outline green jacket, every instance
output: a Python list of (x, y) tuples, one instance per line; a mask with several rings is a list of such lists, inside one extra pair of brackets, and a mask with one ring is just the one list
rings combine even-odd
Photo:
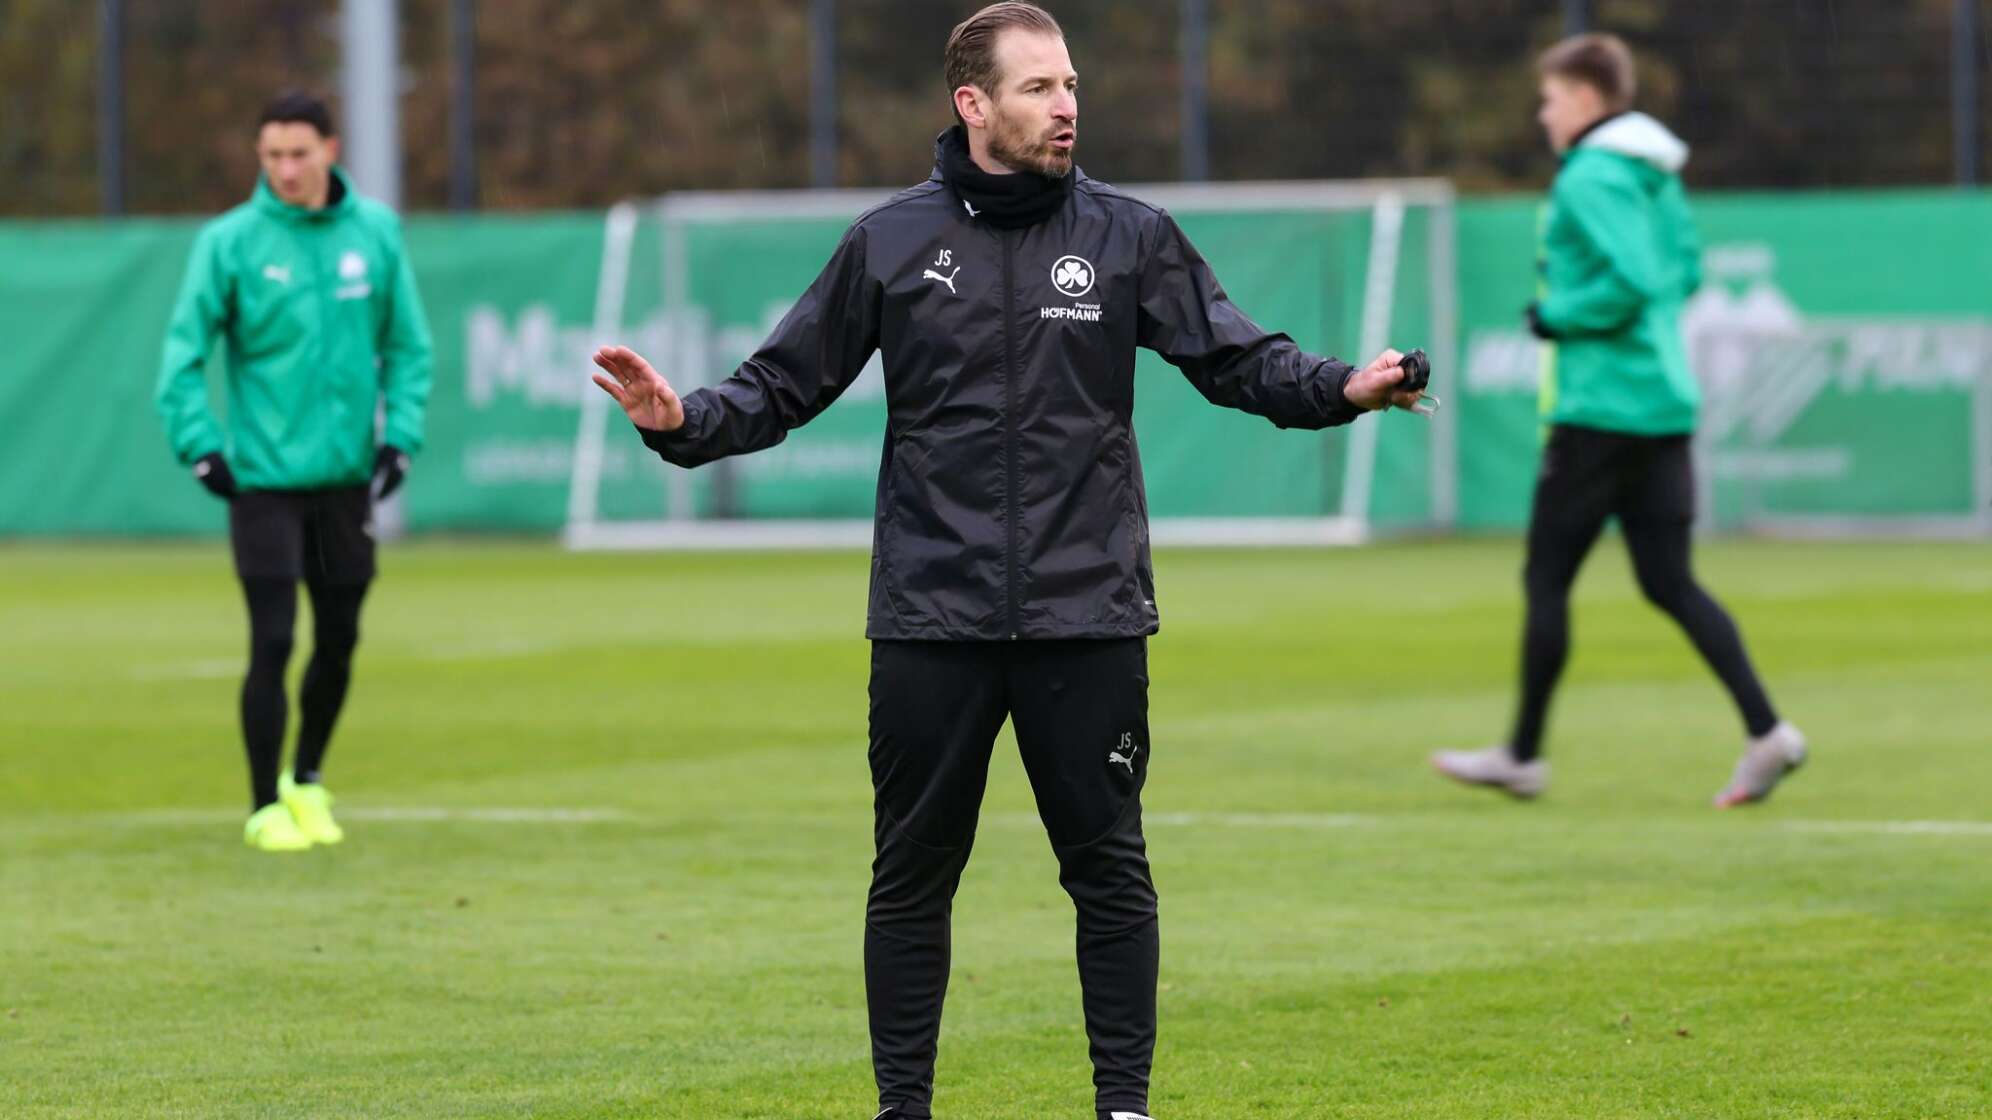
[[(197, 236), (165, 339), (155, 398), (174, 452), (184, 464), (223, 450), (241, 488), (249, 490), (300, 489), (358, 484), (370, 478), (376, 455), (376, 412), (383, 395), (386, 403), (382, 442), (412, 453), (420, 450), (431, 377), (431, 340), (396, 216), (387, 206), (357, 194), (343, 172), (335, 167), (337, 201), (317, 212), (287, 205), (260, 179), (252, 199), (206, 224)], [(204, 369), (218, 334), (225, 336), (229, 431), (227, 441), (211, 410)]]
[(1640, 435), (1666, 435), (1692, 432), (1701, 395), (1688, 363), (1680, 328), (1682, 303), (1700, 284), (1700, 244), (1679, 176), (1688, 147), (1654, 119), (1634, 112), (1610, 119), (1583, 137), (1568, 154), (1552, 188), (1542, 231), (1543, 295), (1538, 304), (1539, 323), (1557, 339), (1543, 384), (1544, 413), (1549, 421)]

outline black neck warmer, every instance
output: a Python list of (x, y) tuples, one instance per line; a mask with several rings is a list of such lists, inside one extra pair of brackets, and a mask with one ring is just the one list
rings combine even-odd
[(942, 179), (967, 205), (970, 216), (1001, 229), (1019, 229), (1042, 222), (1057, 212), (1069, 197), (1076, 169), (1055, 180), (1028, 171), (996, 176), (980, 169), (970, 157), (965, 129), (958, 124), (942, 133), (936, 143), (936, 159)]

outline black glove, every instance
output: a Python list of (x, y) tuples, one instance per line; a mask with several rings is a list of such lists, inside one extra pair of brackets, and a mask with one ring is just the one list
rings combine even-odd
[(1525, 315), (1529, 331), (1537, 338), (1546, 341), (1555, 341), (1559, 336), (1542, 321), (1538, 303), (1533, 302), (1525, 309)]
[(410, 465), (410, 455), (393, 445), (383, 445), (378, 452), (372, 480), (375, 500), (383, 500), (394, 493), (403, 483)]
[(202, 456), (192, 466), (193, 475), (200, 484), (216, 496), (225, 500), (232, 500), (239, 492), (238, 485), (226, 460), (220, 451), (215, 451)]

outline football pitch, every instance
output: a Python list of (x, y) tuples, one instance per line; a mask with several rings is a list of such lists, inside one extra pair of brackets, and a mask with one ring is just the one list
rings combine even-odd
[[(874, 1112), (859, 953), (870, 850), (863, 555), (565, 555), (548, 546), (428, 542), (390, 549), (367, 611), (353, 691), (326, 770), (349, 839), (298, 856), (252, 853), (239, 841), (247, 790), (234, 716), (246, 626), (221, 543), (177, 547), (0, 548), (0, 1117), (867, 1118)], [(1162, 914), (1161, 1030), (1151, 1108), (1158, 1118), (1984, 1117), (1992, 1114), (1992, 549), (1984, 544), (1709, 543), (1700, 575), (1736, 614), (1779, 708), (1811, 736), (1813, 760), (1766, 806), (1722, 814), (1708, 807), (1741, 747), (1737, 717), (1674, 626), (1639, 600), (1617, 542), (1601, 544), (1577, 589), (1573, 659), (1551, 720), (1551, 791), (1532, 805), (1445, 785), (1425, 767), (1431, 748), (1492, 743), (1508, 721), (1519, 619), (1519, 544), (1492, 539), (1327, 551), (1164, 551), (1156, 560), (1164, 630), (1151, 642), (1153, 759), (1145, 806)], [(1068, 903), (1006, 731), (960, 896), (935, 1110), (941, 1120), (1092, 1116)], [(310, 644), (302, 606), (296, 676)]]

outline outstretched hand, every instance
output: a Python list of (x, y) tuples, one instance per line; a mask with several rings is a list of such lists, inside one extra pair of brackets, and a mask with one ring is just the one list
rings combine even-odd
[(1418, 404), (1427, 398), (1423, 390), (1400, 391), (1393, 388), (1405, 379), (1406, 372), (1402, 365), (1403, 354), (1393, 349), (1387, 349), (1369, 364), (1350, 376), (1344, 387), (1344, 395), (1349, 402), (1363, 409), (1373, 411), (1394, 406), (1413, 411), (1422, 411)]
[(633, 423), (642, 428), (663, 432), (674, 431), (685, 423), (682, 401), (665, 378), (646, 360), (629, 348), (620, 346), (603, 346), (593, 356), (594, 363), (607, 373), (592, 373), (592, 380), (618, 402)]

